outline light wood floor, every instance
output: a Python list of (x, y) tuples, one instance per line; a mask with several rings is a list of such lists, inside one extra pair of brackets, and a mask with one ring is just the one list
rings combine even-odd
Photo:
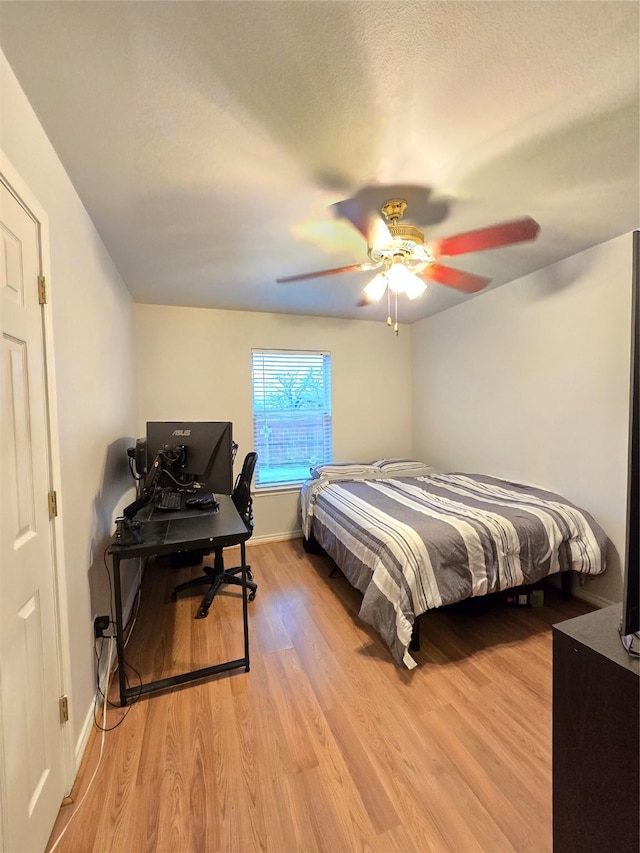
[[(311, 851), (421, 851), (545, 853), (551, 849), (551, 625), (590, 609), (578, 601), (565, 602), (546, 591), (544, 608), (532, 610), (494, 606), (483, 613), (435, 612), (424, 618), (416, 670), (399, 670), (376, 633), (357, 618), (361, 597), (343, 577), (328, 578), (331, 563), (326, 557), (306, 555), (299, 540), (248, 547), (247, 554), (260, 590), (250, 605), (251, 668), (144, 698), (130, 708), (122, 724), (108, 734), (97, 777), (56, 851), (76, 853), (146, 851), (221, 851), (291, 853)], [(146, 680), (242, 655), (241, 604), (235, 587), (218, 596), (206, 620), (194, 620), (199, 596), (170, 601), (172, 585), (202, 569), (169, 569), (150, 565), (145, 574), (140, 609), (126, 655)], [(96, 765), (100, 735), (95, 738), (75, 795), (77, 804)], [(52, 844), (77, 806), (63, 806), (51, 837)], [(127, 709), (108, 711), (107, 724), (112, 727)], [(237, 564), (237, 549), (226, 552), (227, 565)]]

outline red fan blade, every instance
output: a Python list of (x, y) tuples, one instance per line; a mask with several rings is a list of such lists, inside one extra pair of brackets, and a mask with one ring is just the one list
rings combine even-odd
[(452, 237), (429, 243), (429, 247), (436, 257), (449, 256), (480, 251), (535, 239), (541, 228), (536, 221), (529, 217), (523, 218), (468, 232)]
[(365, 263), (352, 265), (331, 269), (285, 277), (276, 279), (276, 283), (289, 283), (307, 279), (316, 278), (349, 272), (364, 271), (375, 269), (379, 266), (367, 262)]
[(458, 270), (436, 263), (432, 263), (423, 271), (417, 274), (425, 280), (433, 280), (450, 287), (469, 293), (474, 293), (485, 287), (491, 280), (491, 279)]

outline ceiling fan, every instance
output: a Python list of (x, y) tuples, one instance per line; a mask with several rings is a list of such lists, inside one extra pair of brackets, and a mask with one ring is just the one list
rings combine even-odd
[[(390, 309), (391, 293), (396, 297), (396, 320), (394, 328), (397, 333), (397, 295), (404, 292), (410, 300), (420, 296), (427, 287), (426, 282), (433, 281), (469, 293), (474, 293), (485, 287), (492, 279), (449, 267), (439, 263), (439, 258), (474, 252), (532, 240), (538, 235), (540, 228), (537, 222), (528, 216), (442, 239), (425, 242), (424, 233), (414, 225), (401, 221), (408, 203), (399, 197), (385, 201), (380, 211), (381, 215), (368, 213), (350, 199), (333, 205), (338, 215), (348, 219), (366, 240), (369, 260), (363, 263), (280, 278), (277, 283), (286, 283), (350, 272), (380, 270), (365, 287), (363, 299), (358, 304), (363, 305), (379, 302), (386, 292)], [(391, 325), (390, 310), (386, 322)]]

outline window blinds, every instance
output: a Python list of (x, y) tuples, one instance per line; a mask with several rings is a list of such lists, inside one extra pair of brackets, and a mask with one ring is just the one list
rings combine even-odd
[(298, 483), (308, 478), (310, 467), (332, 461), (331, 392), (331, 357), (329, 353), (309, 351), (267, 350), (252, 350), (252, 390), (254, 437), (254, 448), (258, 455), (255, 478), (257, 487)]

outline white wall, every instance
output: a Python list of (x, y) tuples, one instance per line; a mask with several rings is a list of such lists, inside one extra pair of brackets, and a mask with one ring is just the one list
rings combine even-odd
[[(65, 583), (68, 596), (71, 718), (78, 752), (94, 690), (93, 615), (110, 610), (103, 552), (113, 528), (113, 518), (132, 495), (124, 451), (134, 436), (143, 434), (146, 420), (207, 419), (233, 420), (241, 458), (252, 446), (249, 354), (251, 347), (329, 349), (333, 356), (334, 458), (365, 459), (386, 455), (417, 455), (444, 469), (476, 470), (533, 481), (558, 491), (590, 510), (610, 536), (615, 550), (608, 573), (590, 583), (593, 594), (612, 601), (620, 599), (621, 579), (615, 552), (622, 552), (624, 541), (630, 304), (630, 236), (625, 236), (494, 291), (394, 335), (381, 323), (141, 305), (135, 306), (59, 160), (1, 53), (0, 146), (49, 216), (51, 253), (50, 295), (52, 306), (61, 478), (59, 494), (63, 522)], [(297, 529), (297, 491), (260, 496), (256, 503), (256, 539), (290, 533)]]
[[(334, 460), (367, 460), (386, 455), (406, 455), (412, 451), (411, 412), (410, 327), (401, 327), (398, 337), (382, 323), (245, 312), (168, 307), (139, 304), (135, 306), (136, 361), (138, 372), (138, 432), (143, 436), (147, 420), (228, 420), (234, 423), (234, 437), (239, 445), (236, 474), (246, 453), (253, 449), (250, 354), (252, 348), (328, 350), (332, 357), (333, 436)], [(254, 540), (281, 536), (299, 529), (297, 513), (299, 493), (298, 489), (282, 493), (258, 494), (254, 505), (256, 521)]]
[(412, 326), (413, 400), (415, 452), (441, 469), (481, 472), (535, 483), (559, 493), (591, 512), (611, 539), (608, 569), (603, 576), (588, 580), (583, 592), (595, 600), (620, 601), (622, 593), (621, 557), (624, 553), (625, 536), (630, 357), (632, 238), (630, 233), (485, 294)]
[(81, 751), (95, 691), (93, 616), (111, 612), (103, 553), (110, 537), (116, 512), (130, 496), (131, 480), (127, 470), (125, 449), (135, 431), (135, 384), (133, 343), (132, 300), (55, 152), (38, 121), (4, 56), (0, 54), (1, 97), (0, 102), (0, 148), (48, 215), (51, 259), (49, 289), (53, 323), (55, 383), (60, 444), (61, 483), (57, 484), (62, 525), (70, 653), (70, 713), (77, 759)]

